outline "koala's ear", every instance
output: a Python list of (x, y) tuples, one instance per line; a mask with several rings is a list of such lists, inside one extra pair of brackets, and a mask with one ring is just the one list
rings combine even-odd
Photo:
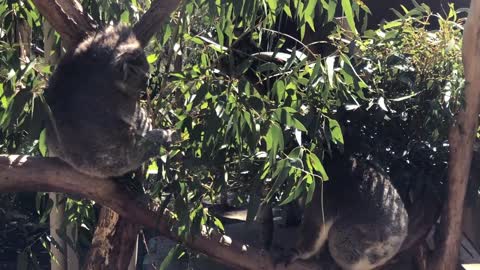
[(125, 53), (122, 57), (122, 67), (124, 75), (125, 80), (131, 79), (135, 79), (135, 77), (146, 77), (148, 73), (148, 63), (143, 52), (133, 52), (131, 53)]
[(132, 52), (126, 52), (117, 57), (115, 64), (115, 69), (117, 73), (117, 84), (120, 88), (121, 91), (126, 93), (130, 95), (134, 95), (138, 94), (141, 90), (145, 89), (148, 78), (148, 72), (149, 66), (143, 51), (134, 51)]

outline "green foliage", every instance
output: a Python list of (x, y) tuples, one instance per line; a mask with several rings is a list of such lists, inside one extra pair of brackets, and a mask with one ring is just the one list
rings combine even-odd
[(27, 1), (0, 1), (0, 20), (1, 24), (0, 35), (2, 39), (0, 45), (0, 151), (11, 153), (31, 153), (36, 150), (35, 145), (41, 131), (43, 115), (42, 104), (38, 95), (42, 92), (45, 85), (45, 80), (49, 74), (49, 67), (42, 63), (41, 59), (34, 56), (29, 57), (23, 54), (22, 50), (31, 51), (30, 45), (19, 45), (21, 26), (25, 24), (32, 29), (32, 41), (37, 41), (41, 38), (40, 17), (38, 13), (33, 7), (32, 3)]
[[(0, 0), (0, 7), (0, 111), (0, 154), (16, 154), (45, 155), (46, 151), (44, 125), (45, 113), (42, 95), (52, 68), (46, 63), (41, 46), (43, 35), (41, 24), (42, 20), (38, 12), (30, 1), (6, 1)], [(2, 228), (0, 239), (2, 246), (0, 250), (0, 261), (5, 262), (4, 259), (13, 260), (17, 257), (17, 269), (44, 269), (49, 258), (48, 247), (50, 240), (48, 233), (48, 214), (51, 208), (51, 202), (45, 194), (21, 193), (19, 195), (13, 194), (0, 194), (0, 224)], [(82, 247), (79, 251), (85, 250), (90, 244), (95, 221), (91, 202), (76, 202), (69, 200), (67, 210), (68, 222), (76, 224), (75, 229), (80, 232), (78, 245)], [(24, 40), (25, 36), (32, 39)], [(8, 268), (12, 266), (0, 265)], [(72, 240), (66, 239), (71, 244)]]
[[(445, 141), (450, 118), (456, 112), (460, 102), (459, 98), (464, 86), (463, 67), (461, 60), (462, 33), (463, 27), (457, 20), (455, 12), (450, 12), (449, 17), (439, 19), (440, 27), (439, 31), (430, 32), (423, 28), (415, 28), (417, 20), (425, 19), (413, 17), (388, 23), (381, 30), (365, 32), (366, 39), (356, 42), (356, 48), (360, 57), (354, 58), (359, 74), (364, 78), (368, 78), (369, 91), (382, 98), (375, 100), (370, 97), (369, 104), (376, 104), (383, 110), (387, 112), (404, 112), (404, 121), (417, 127), (413, 134), (411, 138), (426, 140), (433, 143)], [(398, 113), (393, 113), (392, 117), (396, 117)]]
[[(29, 57), (22, 53), (22, 49), (30, 50), (30, 43), (24, 48), (18, 43), (22, 29), (30, 28), (32, 43), (37, 44), (42, 34), (40, 26), (40, 16), (30, 1), (0, 1), (0, 126), (0, 154), (10, 153), (21, 154), (39, 154), (37, 146), (39, 137), (42, 127), (42, 116), (41, 103), (38, 95), (42, 91), (49, 73), (48, 66), (42, 64), (41, 58)], [(0, 260), (5, 263), (4, 259), (14, 260), (17, 256), (16, 269), (40, 269), (45, 266), (40, 263), (49, 257), (45, 250), (44, 244), (47, 240), (48, 223), (35, 213), (35, 194), (29, 193), (20, 193), (18, 194), (0, 194), (0, 226), (2, 230), (0, 234), (0, 241), (3, 245), (0, 249)], [(8, 268), (15, 267), (12, 265), (8, 266), (2, 265)], [(43, 204), (38, 201), (37, 205)]]
[(146, 11), (148, 6), (150, 5), (151, 1), (123, 0), (86, 0), (82, 2), (86, 12), (88, 12), (96, 22), (103, 23), (105, 24), (111, 22), (121, 22), (127, 24), (137, 22), (141, 15)]
[[(144, 103), (157, 127), (173, 127), (181, 131), (182, 141), (148, 164), (147, 193), (172, 208), (179, 220), (178, 234), (186, 238), (206, 223), (223, 231), (222, 223), (203, 207), (202, 202), (215, 203), (233, 195), (232, 204), (248, 206), (251, 218), (261, 200), (268, 200), (276, 204), (286, 204), (304, 195), (310, 200), (315, 188), (328, 179), (328, 173), (322, 163), (326, 155), (338, 150), (354, 151), (377, 156), (393, 171), (393, 160), (416, 164), (420, 167), (440, 166), (439, 179), (444, 171), (447, 151), (445, 145), (449, 123), (461, 102), (460, 98), (464, 83), (460, 56), (462, 26), (455, 12), (451, 11), (446, 18), (439, 18), (440, 30), (431, 32), (426, 29), (426, 18), (432, 16), (425, 6), (420, 6), (398, 20), (384, 24), (380, 29), (357, 33), (359, 11), (368, 9), (361, 1), (263, 0), (189, 0), (183, 5), (146, 49), (147, 59), (151, 66), (151, 76), (147, 92), (143, 94)], [(0, 52), (0, 149), (2, 153), (26, 153), (44, 156), (46, 148), (42, 124), (44, 117), (41, 95), (51, 71), (40, 50), (33, 50), (27, 60), (21, 56), (13, 22), (23, 19), (32, 27), (34, 48), (41, 47), (40, 17), (29, 1), (16, 2), (0, 0), (1, 37)], [(86, 0), (82, 4), (94, 18), (104, 23), (119, 22), (135, 23), (149, 5), (149, 1)], [(343, 9), (349, 31), (336, 27), (327, 40), (335, 47), (330, 51), (318, 56), (301, 41), (307, 31), (321, 31), (334, 17), (337, 5)], [(71, 202), (68, 214), (71, 221), (91, 232), (95, 222), (91, 203), (86, 202)], [(177, 252), (171, 251), (169, 261)], [(91, 237), (85, 232), (85, 242)], [(45, 218), (45, 211), (38, 216)]]
[[(187, 3), (177, 16), (186, 19), (177, 21), (165, 26), (160, 39), (152, 41), (148, 48), (151, 52), (149, 57), (153, 72), (150, 82), (150, 91), (147, 95), (153, 116), (159, 126), (174, 126), (181, 130), (183, 141), (178, 149), (156, 161), (157, 177), (152, 177), (154, 194), (160, 195), (159, 190), (175, 188), (174, 194), (182, 194), (173, 203), (180, 217), (187, 226), (199, 220), (201, 224), (213, 224), (212, 217), (207, 213), (195, 210), (188, 218), (184, 211), (195, 208), (200, 201), (218, 201), (224, 192), (235, 192), (235, 204), (259, 203), (256, 198), (267, 191), (269, 199), (290, 201), (302, 194), (302, 190), (310, 190), (315, 181), (327, 176), (320, 162), (324, 140), (319, 133), (331, 128), (335, 143), (342, 143), (343, 139), (338, 125), (333, 118), (329, 125), (324, 115), (329, 112), (337, 94), (328, 88), (319, 89), (323, 97), (319, 96), (316, 89), (321, 82), (326, 60), (319, 58), (316, 64), (311, 62), (299, 51), (283, 52), (283, 61), (274, 62), (260, 58), (262, 50), (272, 51), (270, 58), (284, 50), (285, 36), (268, 30), (278, 23), (277, 19), (285, 15), (298, 24), (298, 32), (303, 33), (309, 24), (312, 28), (316, 9), (322, 7), (315, 1), (302, 2), (270, 1), (263, 8), (257, 1), (225, 1), (220, 5), (214, 1), (193, 1)], [(314, 157), (314, 166), (304, 167), (310, 161)], [(186, 228), (180, 225), (181, 232), (185, 232)], [(335, 7), (325, 2), (326, 7)], [(158, 57), (163, 52), (167, 57)], [(268, 89), (266, 94), (261, 88)]]
[[(159, 174), (165, 176), (166, 185), (185, 181), (190, 200), (182, 200), (182, 207), (202, 200), (217, 201), (222, 192), (233, 192), (236, 196), (235, 204), (258, 203), (258, 196), (282, 204), (290, 202), (303, 194), (311, 195), (316, 182), (329, 177), (321, 163), (325, 154), (336, 148), (376, 155), (388, 166), (395, 166), (391, 160), (400, 160), (405, 163), (415, 162), (419, 167), (440, 166), (439, 180), (443, 180), (447, 150), (445, 146), (449, 124), (460, 103), (459, 97), (464, 86), (461, 58), (461, 24), (453, 11), (445, 18), (439, 18), (440, 27), (439, 31), (428, 31), (426, 19), (432, 16), (423, 6), (396, 21), (384, 24), (381, 29), (354, 36), (339, 28), (330, 38), (338, 50), (328, 56), (311, 59), (293, 50), (284, 61), (272, 61), (256, 62), (248, 57), (233, 68), (238, 68), (230, 73), (230, 68), (218, 64), (224, 55), (242, 36), (236, 38), (234, 30), (227, 35), (212, 27), (192, 37), (191, 32), (182, 34), (189, 26), (184, 24), (171, 32), (184, 37), (179, 44), (183, 67), (171, 74), (170, 81), (161, 89), (155, 89), (155, 76), (151, 80), (152, 85), (153, 103), (157, 103), (164, 115), (156, 117), (169, 127), (173, 124), (182, 131), (183, 141), (171, 162), (159, 161)], [(256, 78), (266, 85), (267, 93), (263, 93), (247, 76), (252, 69)], [(259, 38), (263, 33), (261, 29), (252, 29), (251, 42), (256, 43), (256, 48), (263, 48)], [(175, 61), (158, 58), (153, 68), (163, 70), (158, 65)], [(281, 44), (268, 50), (282, 52)], [(225, 40), (226, 36), (233, 36), (233, 42)], [(251, 53), (245, 48), (244, 55)]]
[(447, 163), (447, 150), (446, 145), (449, 127), (454, 115), (462, 104), (461, 98), (465, 84), (461, 59), (462, 34), (463, 26), (452, 6), (447, 18), (438, 17), (439, 31), (428, 31), (428, 18), (433, 16), (424, 4), (411, 11), (405, 11), (409, 16), (384, 24), (381, 29), (367, 31), (362, 38), (356, 38), (350, 43), (341, 43), (341, 32), (337, 33), (333, 38), (341, 52), (341, 57), (349, 56), (350, 61), (359, 77), (368, 86), (362, 88), (362, 93), (357, 93), (358, 99), (347, 101), (347, 107), (360, 109), (365, 116), (356, 117), (356, 121), (350, 124), (350, 128), (357, 131), (354, 141), (363, 141), (370, 145), (370, 149), (362, 148), (362, 152), (375, 153), (375, 156), (389, 154), (408, 161), (407, 155), (422, 145), (429, 149), (431, 157), (426, 159), (434, 164)]
[(42, 245), (47, 238), (48, 224), (36, 215), (35, 210), (35, 193), (23, 193), (13, 194), (5, 193), (0, 195), (0, 226), (2, 229), (0, 232), (0, 241), (2, 244), (0, 247), (0, 268), (11, 269), (15, 267), (13, 263), (16, 256), (17, 260), (16, 265), (17, 269), (41, 269), (46, 266), (41, 264), (39, 258), (46, 259), (48, 255)]

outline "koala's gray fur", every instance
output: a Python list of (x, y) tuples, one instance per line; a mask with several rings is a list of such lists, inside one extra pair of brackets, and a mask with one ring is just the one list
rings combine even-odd
[(50, 155), (59, 157), (77, 170), (88, 175), (105, 178), (122, 175), (139, 167), (144, 161), (158, 153), (159, 146), (170, 140), (170, 133), (160, 129), (152, 129), (151, 122), (138, 100), (140, 93), (146, 89), (149, 67), (143, 49), (133, 33), (129, 28), (122, 25), (108, 28), (87, 38), (63, 57), (49, 82), (45, 93), (47, 102), (52, 112), (47, 127), (47, 144)]
[(299, 240), (296, 248), (287, 259), (290, 263), (297, 259), (306, 259), (318, 254), (327, 244), (330, 254), (338, 265), (344, 270), (370, 270), (384, 264), (398, 252), (407, 235), (408, 225), (408, 215), (401, 198), (385, 172), (373, 163), (352, 158), (350, 160), (336, 161), (331, 164), (329, 172), (330, 180), (324, 183), (322, 201), (322, 189), (317, 186), (312, 200), (306, 207), (299, 235)]

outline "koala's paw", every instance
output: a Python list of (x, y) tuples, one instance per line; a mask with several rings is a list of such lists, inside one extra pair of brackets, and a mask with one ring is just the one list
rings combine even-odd
[(275, 266), (280, 265), (282, 265), (286, 267), (294, 262), (299, 259), (300, 255), (299, 251), (294, 248), (290, 248), (292, 249), (284, 249), (274, 254), (274, 262)]
[(177, 130), (170, 129), (166, 131), (169, 133), (169, 138), (171, 143), (176, 143), (180, 142), (181, 138), (181, 132)]
[(157, 145), (159, 146), (163, 146), (167, 147), (171, 144), (179, 141), (180, 139), (180, 132), (171, 129), (167, 130), (159, 129), (154, 129), (150, 131), (145, 135), (145, 140), (152, 142)]
[(171, 150), (171, 145), (179, 140), (179, 132), (172, 130), (154, 129), (147, 132), (145, 136), (143, 136), (136, 146), (139, 150), (138, 153), (141, 154), (140, 160), (144, 161), (159, 154), (159, 148), (163, 147), (168, 150)]

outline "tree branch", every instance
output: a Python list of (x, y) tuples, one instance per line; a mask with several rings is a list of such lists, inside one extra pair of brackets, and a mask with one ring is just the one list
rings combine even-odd
[(133, 30), (143, 47), (144, 47), (157, 31), (158, 32), (161, 28), (165, 19), (169, 17), (172, 12), (181, 4), (181, 0), (157, 0), (152, 2), (151, 6), (147, 12), (140, 18), (139, 22), (135, 24)]
[(464, 105), (460, 110), (453, 125), (450, 130), (449, 137), (450, 149), (447, 202), (443, 210), (440, 228), (441, 238), (440, 247), (436, 254), (429, 268), (433, 270), (452, 270), (457, 269), (460, 241), (462, 230), (462, 219), (464, 202), (472, 157), (474, 138), (475, 138), (478, 125), (478, 117), (480, 110), (480, 24), (480, 0), (472, 0), (467, 21), (464, 28), (463, 45), (463, 60), (466, 82)]
[[(111, 179), (103, 179), (91, 177), (77, 172), (57, 158), (47, 158), (12, 155), (0, 155), (0, 192), (38, 191), (59, 192), (76, 194), (95, 201), (100, 204), (110, 208), (132, 222), (157, 230), (163, 235), (177, 241), (181, 241), (170, 229), (175, 221), (171, 212), (167, 210), (161, 215), (154, 210), (150, 210), (146, 204), (138, 200), (120, 185)], [(321, 267), (305, 262), (296, 262), (285, 268), (282, 264), (275, 268), (271, 257), (267, 251), (263, 251), (232, 240), (227, 236), (206, 228), (201, 235), (193, 236), (184, 243), (189, 247), (208, 256), (217, 261), (238, 269), (258, 269), (271, 270), (276, 269), (280, 270), (289, 269), (316, 269), (321, 270)]]
[(40, 13), (47, 19), (53, 27), (60, 35), (65, 44), (65, 47), (70, 48), (79, 43), (88, 33), (96, 30), (97, 25), (93, 19), (84, 12), (82, 6), (75, 0), (33, 0)]
[[(59, 33), (67, 48), (73, 47), (88, 35), (88, 33), (96, 31), (97, 27), (97, 23), (84, 11), (80, 3), (75, 0), (33, 0), (40, 13), (50, 22), (55, 30)], [(134, 27), (134, 32), (137, 36), (143, 46), (145, 46), (155, 33), (159, 31), (165, 19), (169, 17), (172, 12), (180, 5), (181, 0), (157, 0), (152, 3), (150, 8), (140, 19), (140, 20)]]

